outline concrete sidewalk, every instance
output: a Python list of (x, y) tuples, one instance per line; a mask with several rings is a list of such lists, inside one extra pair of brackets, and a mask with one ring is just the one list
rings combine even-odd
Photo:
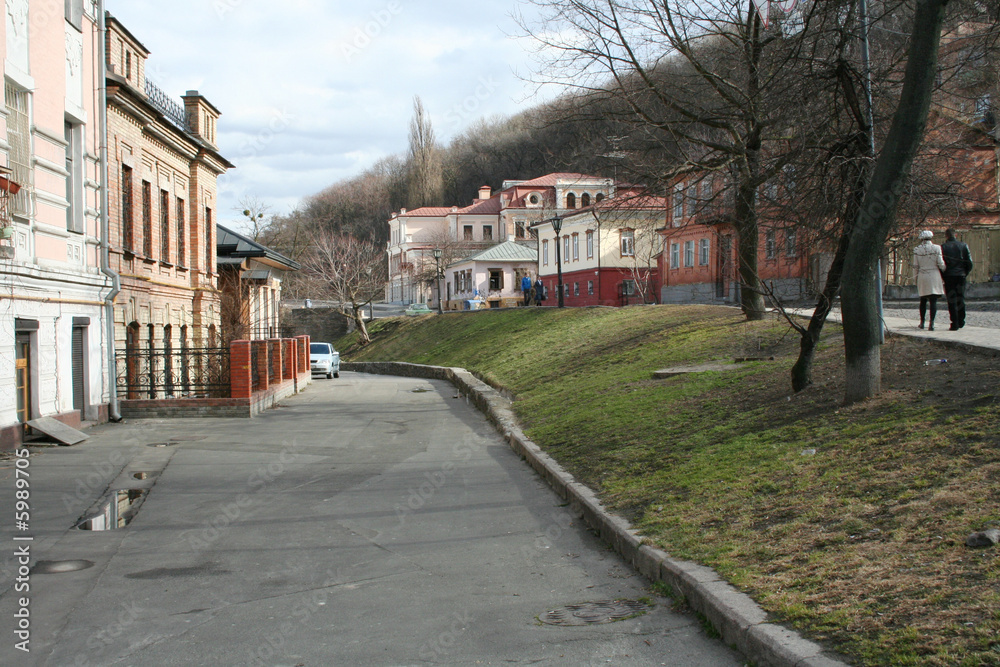
[[(75, 447), (33, 448), (28, 463), (31, 508), (25, 531), (13, 524), (16, 464), (12, 458), (0, 462), (0, 535), (3, 539), (0, 660), (1, 665), (326, 665), (497, 664), (650, 665), (739, 667), (745, 661), (720, 640), (707, 638), (696, 617), (672, 611), (670, 601), (651, 593), (647, 581), (607, 548), (518, 456), (475, 407), (444, 381), (344, 373), (339, 380), (321, 381), (254, 420), (222, 419), (151, 420), (93, 428), (90, 439)], [(78, 518), (93, 511), (106, 489), (148, 490), (132, 522), (122, 529), (99, 532), (73, 529)], [(623, 611), (619, 600), (656, 603), (647, 614), (613, 623), (578, 626), (540, 624), (539, 616), (558, 609), (569, 619)], [(21, 606), (29, 610), (30, 654), (17, 650), (14, 635)], [(29, 590), (18, 593), (18, 548), (30, 550)], [(85, 569), (43, 574), (44, 561)], [(575, 617), (571, 605), (604, 603)]]
[[(909, 336), (954, 345), (987, 350), (1000, 351), (1000, 330), (988, 328), (966, 326), (957, 331), (950, 331), (948, 327), (948, 315), (946, 310), (942, 319), (940, 311), (934, 332), (918, 328), (919, 320), (914, 321), (909, 318), (889, 315), (883, 317), (887, 331), (892, 334)], [(808, 319), (812, 316), (813, 309), (800, 308), (788, 310), (789, 312)], [(841, 312), (833, 310), (827, 319), (838, 323), (843, 323)]]

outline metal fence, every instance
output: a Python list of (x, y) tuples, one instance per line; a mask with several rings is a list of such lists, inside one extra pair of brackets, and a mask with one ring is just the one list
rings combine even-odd
[(228, 348), (201, 348), (174, 350), (167, 348), (145, 348), (116, 352), (116, 374), (118, 390), (121, 398), (132, 399), (184, 398), (230, 398), (230, 352)]

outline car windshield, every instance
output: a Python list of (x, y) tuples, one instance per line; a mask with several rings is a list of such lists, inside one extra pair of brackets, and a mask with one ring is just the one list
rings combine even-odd
[(321, 343), (312, 343), (310, 346), (310, 354), (327, 354), (331, 353), (331, 348), (329, 344)]

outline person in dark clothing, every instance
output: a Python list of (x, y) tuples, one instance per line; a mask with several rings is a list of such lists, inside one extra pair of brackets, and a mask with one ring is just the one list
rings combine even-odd
[(536, 306), (540, 306), (545, 297), (544, 292), (544, 286), (539, 277), (534, 283), (535, 303)]
[(523, 306), (531, 306), (531, 296), (532, 282), (529, 275), (524, 275), (521, 280), (521, 288), (523, 295)]
[(958, 330), (964, 326), (966, 313), (965, 302), (965, 294), (966, 278), (973, 268), (973, 264), (968, 246), (963, 242), (957, 240), (954, 229), (950, 228), (946, 230), (946, 242), (941, 246), (945, 267), (943, 277), (945, 291), (951, 323), (950, 330)]

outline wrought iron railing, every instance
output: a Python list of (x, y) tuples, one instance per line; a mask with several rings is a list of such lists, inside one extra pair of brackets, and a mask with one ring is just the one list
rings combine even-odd
[(228, 348), (197, 348), (177, 350), (158, 348), (145, 348), (116, 352), (116, 377), (120, 398), (129, 399), (186, 398), (228, 398), (230, 394), (230, 352)]
[(253, 342), (250, 344), (251, 387), (251, 391), (256, 392), (262, 389), (260, 379), (259, 366), (261, 362), (260, 346)]
[(187, 113), (184, 108), (158, 87), (147, 78), (145, 80), (145, 92), (149, 102), (167, 118), (170, 122), (183, 131), (188, 131)]

